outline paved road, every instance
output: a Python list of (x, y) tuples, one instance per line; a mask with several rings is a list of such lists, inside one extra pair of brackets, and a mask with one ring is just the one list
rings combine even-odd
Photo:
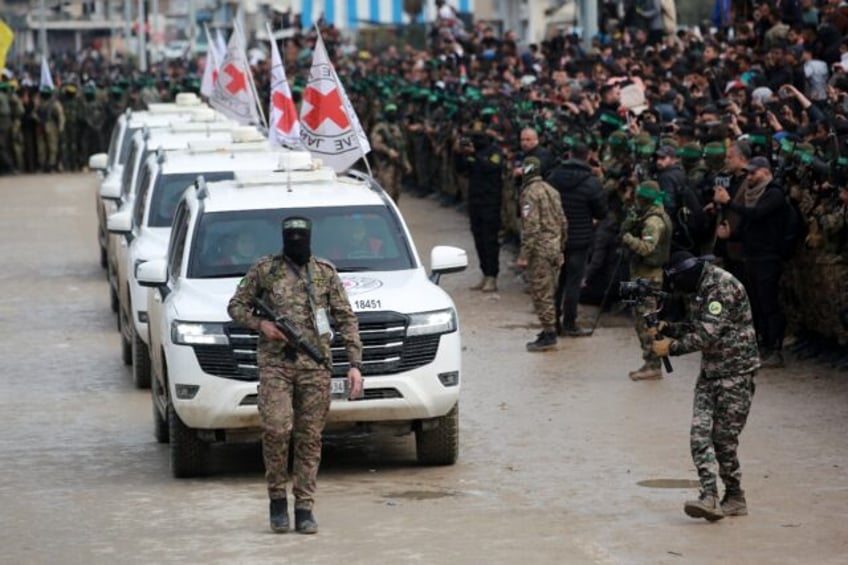
[[(486, 296), (465, 289), (479, 277), (476, 268), (442, 280), (458, 302), (465, 345), (460, 462), (451, 468), (418, 468), (410, 438), (375, 443), (363, 440), (326, 446), (316, 515), (322, 532), (314, 537), (269, 534), (260, 453), (255, 445), (217, 449), (210, 477), (178, 481), (169, 477), (167, 448), (153, 441), (149, 393), (132, 388), (129, 372), (121, 363), (114, 316), (109, 310), (106, 280), (97, 262), (94, 204), (95, 180), (90, 174), (0, 178), (0, 360), (0, 415), (0, 562), (7, 563), (444, 563), (844, 563), (848, 550), (848, 376), (811, 364), (760, 373), (754, 407), (740, 450), (751, 515), (710, 524), (689, 519), (682, 513), (682, 500), (695, 496), (695, 475), (688, 452), (688, 426), (697, 355), (675, 359), (675, 373), (661, 382), (631, 383), (625, 374), (638, 364), (638, 344), (625, 319), (608, 319), (593, 338), (564, 342), (556, 353), (533, 356), (523, 346), (537, 331), (528, 298), (511, 274), (501, 276), (501, 293)], [(448, 242), (473, 250), (464, 218), (429, 201), (403, 197), (402, 206), (426, 263), (431, 245)]]

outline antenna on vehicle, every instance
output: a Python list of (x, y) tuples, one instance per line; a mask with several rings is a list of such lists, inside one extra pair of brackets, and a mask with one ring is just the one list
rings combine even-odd
[(207, 185), (204, 175), (199, 175), (195, 181), (195, 185), (197, 189), (197, 195), (198, 199), (204, 199), (208, 196), (208, 192)]

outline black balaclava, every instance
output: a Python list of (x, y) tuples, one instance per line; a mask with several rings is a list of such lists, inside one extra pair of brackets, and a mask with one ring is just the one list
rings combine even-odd
[(282, 225), (283, 247), (283, 254), (293, 262), (300, 266), (304, 265), (308, 262), (311, 255), (311, 222), (308, 218), (302, 217), (289, 217), (284, 219)]
[(691, 253), (684, 251), (676, 251), (671, 257), (664, 270), (667, 279), (672, 289), (691, 294), (696, 292), (703, 272), (704, 262), (701, 258), (694, 257)]

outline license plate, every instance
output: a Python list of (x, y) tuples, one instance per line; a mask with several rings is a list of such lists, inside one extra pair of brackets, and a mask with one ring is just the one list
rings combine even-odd
[(346, 399), (349, 397), (349, 393), (348, 382), (347, 378), (332, 378), (331, 381), (331, 398), (335, 398)]

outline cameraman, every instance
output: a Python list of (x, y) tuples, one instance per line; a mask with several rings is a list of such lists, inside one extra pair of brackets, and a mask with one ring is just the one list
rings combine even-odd
[[(647, 181), (640, 184), (635, 190), (635, 203), (622, 225), (622, 245), (631, 252), (630, 267), (630, 276), (635, 279), (648, 279), (655, 290), (659, 290), (662, 285), (662, 266), (667, 262), (670, 255), (672, 226), (670, 219), (663, 209), (663, 194), (655, 181)], [(647, 297), (636, 306), (636, 330), (642, 348), (644, 362), (641, 368), (629, 373), (629, 378), (634, 381), (660, 379), (662, 375), (659, 358), (651, 349), (652, 338), (648, 333), (644, 315), (657, 309), (656, 297)]]
[[(659, 331), (667, 337), (652, 342), (653, 353), (660, 356), (681, 355), (700, 350), (702, 354), (700, 373), (696, 384), (690, 442), (692, 458), (698, 471), (701, 487), (700, 499), (685, 501), (684, 510), (688, 516), (714, 521), (727, 516), (747, 515), (747, 505), (741, 485), (741, 472), (737, 457), (738, 437), (745, 426), (755, 389), (754, 376), (760, 365), (751, 307), (744, 286), (728, 272), (684, 251), (675, 253), (663, 271), (672, 289), (687, 295), (687, 318), (684, 322), (668, 324), (663, 321), (649, 332), (655, 337)], [(716, 470), (725, 484), (725, 493), (719, 504)]]

